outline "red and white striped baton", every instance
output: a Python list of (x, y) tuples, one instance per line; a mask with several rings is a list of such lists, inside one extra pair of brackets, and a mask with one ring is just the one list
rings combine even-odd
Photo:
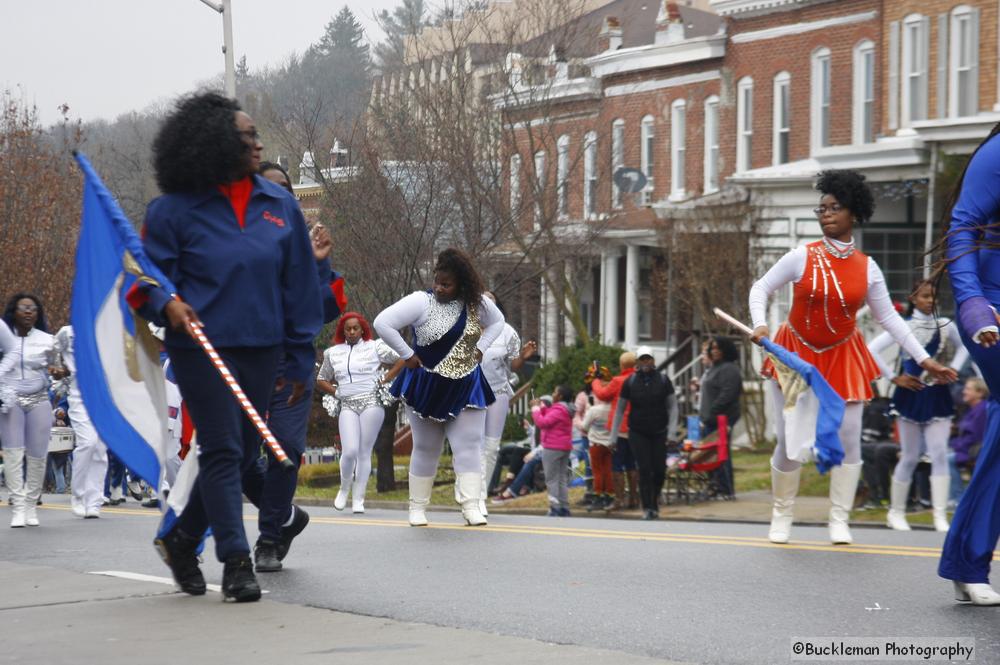
[(191, 336), (198, 342), (222, 377), (224, 381), (231, 390), (247, 416), (255, 426), (277, 461), (285, 468), (293, 468), (294, 464), (288, 457), (281, 446), (249, 400), (203, 331), (201, 323), (185, 320), (186, 327)]

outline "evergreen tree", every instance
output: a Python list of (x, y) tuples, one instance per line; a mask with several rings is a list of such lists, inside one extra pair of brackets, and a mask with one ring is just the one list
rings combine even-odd
[(396, 7), (391, 14), (388, 10), (383, 10), (375, 17), (387, 36), (384, 41), (374, 47), (375, 58), (379, 65), (385, 69), (391, 69), (402, 65), (405, 54), (406, 39), (419, 33), (422, 27), (428, 24), (426, 7), (423, 0), (403, 0), (402, 5)]

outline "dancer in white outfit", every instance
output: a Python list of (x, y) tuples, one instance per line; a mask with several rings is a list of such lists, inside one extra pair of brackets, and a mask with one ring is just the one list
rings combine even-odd
[(364, 501), (367, 484), (371, 471), (371, 454), (385, 415), (383, 402), (380, 397), (383, 375), (382, 366), (394, 364), (400, 359), (385, 343), (372, 339), (371, 329), (366, 319), (356, 312), (347, 312), (341, 316), (334, 337), (334, 346), (326, 349), (316, 383), (318, 389), (339, 401), (338, 425), (342, 448), (340, 464), (341, 484), (333, 506), (338, 510), (344, 510), (350, 494), (353, 513), (364, 513)]
[[(391, 393), (405, 402), (413, 437), (409, 481), (410, 503), (409, 521), (412, 526), (426, 526), (425, 509), (429, 502), (445, 435), (450, 443), (463, 517), (469, 526), (484, 525), (486, 521), (479, 508), (481, 489), (481, 459), (487, 407), (495, 399), (480, 367), (483, 354), (503, 331), (504, 318), (493, 302), (485, 297), (481, 279), (465, 252), (451, 248), (439, 254), (434, 271), (434, 286), (432, 292), (414, 292), (388, 307), (373, 321), (376, 332), (405, 362), (403, 370), (391, 387)], [(413, 327), (415, 349), (405, 342), (398, 331), (405, 327)]]
[[(935, 531), (946, 532), (949, 528), (946, 512), (951, 479), (948, 461), (948, 445), (955, 408), (948, 386), (941, 384), (926, 385), (920, 377), (923, 371), (905, 351), (900, 350), (899, 371), (894, 371), (880, 354), (895, 343), (889, 334), (882, 333), (867, 345), (882, 373), (897, 386), (893, 396), (893, 408), (897, 415), (901, 455), (893, 474), (890, 495), (890, 508), (887, 515), (887, 525), (893, 530), (910, 531), (905, 515), (907, 499), (914, 471), (925, 448), (931, 459), (931, 499)], [(942, 363), (950, 361), (949, 366), (958, 372), (970, 356), (962, 341), (957, 327), (950, 319), (934, 317), (935, 291), (932, 282), (924, 281), (918, 284), (910, 297), (911, 312), (907, 322), (918, 341), (930, 356)]]
[(32, 295), (19, 294), (10, 299), (4, 314), (4, 320), (14, 334), (14, 343), (18, 350), (17, 364), (11, 366), (10, 362), (3, 363), (6, 370), (3, 376), (5, 413), (0, 414), (0, 440), (3, 446), (6, 481), (9, 489), (12, 508), (11, 527), (39, 526), (36, 505), (42, 491), (52, 419), (52, 410), (48, 395), (49, 377), (62, 378), (66, 375), (65, 370), (52, 367), (53, 336), (47, 332), (47, 324), (40, 301)]
[[(513, 327), (505, 323), (502, 332), (488, 349), (484, 352), (481, 364), (483, 373), (495, 397), (495, 401), (487, 407), (484, 446), (482, 454), (482, 480), (480, 506), (480, 511), (484, 516), (488, 515), (485, 500), (487, 496), (488, 486), (494, 472), (499, 448), (517, 377), (514, 373), (520, 370), (526, 360), (536, 353), (538, 347), (534, 341), (528, 341), (522, 348), (520, 337)], [(502, 314), (506, 317), (506, 313), (502, 305), (490, 291), (484, 294), (495, 303)]]
[(70, 422), (75, 435), (75, 442), (72, 465), (72, 485), (71, 508), (76, 516), (84, 518), (99, 518), (103, 499), (104, 482), (108, 467), (107, 447), (99, 437), (90, 419), (83, 402), (79, 387), (73, 344), (74, 338), (72, 326), (63, 326), (55, 336), (55, 349), (61, 354), (65, 368), (70, 372), (70, 387), (68, 398)]

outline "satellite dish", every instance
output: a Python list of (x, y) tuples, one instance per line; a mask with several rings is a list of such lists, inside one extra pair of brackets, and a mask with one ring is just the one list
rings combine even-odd
[(640, 169), (622, 167), (616, 170), (613, 176), (614, 183), (620, 191), (627, 193), (637, 193), (643, 191), (647, 184), (647, 179), (644, 173)]

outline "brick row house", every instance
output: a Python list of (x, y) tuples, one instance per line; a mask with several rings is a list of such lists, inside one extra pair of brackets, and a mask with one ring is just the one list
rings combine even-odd
[[(749, 201), (754, 217), (753, 274), (792, 247), (818, 238), (813, 176), (824, 168), (858, 168), (874, 185), (878, 205), (875, 217), (856, 236), (862, 249), (880, 262), (894, 297), (903, 298), (920, 269), (925, 249), (935, 238), (946, 195), (963, 160), (1000, 119), (999, 0), (702, 0), (684, 3), (649, 0), (588, 1), (573, 30), (537, 36), (503, 56), (504, 66), (475, 61), (493, 95), (493, 109), (510, 129), (501, 148), (504, 196), (527, 234), (548, 210), (568, 229), (592, 229), (595, 237), (583, 247), (574, 247), (571, 259), (580, 313), (590, 334), (629, 347), (648, 343), (661, 360), (699, 321), (681, 315), (670, 285), (670, 253), (665, 250), (664, 231), (672, 220), (704, 220), (702, 232), (713, 233), (710, 209), (724, 209), (734, 201)], [(545, 287), (531, 284), (509, 315), (525, 337), (536, 337), (548, 359), (574, 340), (574, 331)], [(640, 170), (648, 183), (642, 192), (620, 192), (611, 176), (623, 166)], [(375, 83), (373, 100), (388, 95), (409, 73), (390, 73)], [(789, 303), (787, 294), (776, 299), (770, 314), (775, 323)], [(499, 72), (510, 78), (505, 86), (495, 84)]]
[[(576, 258), (590, 266), (580, 300), (591, 333), (624, 345), (651, 344), (662, 357), (677, 339), (668, 334), (671, 289), (657, 289), (652, 274), (664, 268), (662, 220), (698, 216), (700, 206), (725, 200), (727, 192), (739, 191), (751, 200), (758, 220), (754, 251), (763, 266), (792, 247), (818, 238), (812, 177), (824, 168), (853, 168), (862, 171), (874, 185), (878, 201), (876, 216), (857, 234), (861, 247), (880, 261), (894, 296), (902, 298), (920, 272), (923, 251), (934, 236), (950, 181), (946, 177), (999, 120), (998, 0), (959, 2), (913, 0), (712, 0), (709, 12), (673, 3), (618, 0), (584, 15), (580, 39), (559, 57), (532, 105), (510, 94), (498, 106), (524, 130), (544, 124), (555, 139), (542, 146), (520, 134), (507, 145), (508, 187), (513, 200), (537, 183), (574, 224), (603, 224), (590, 252)], [(550, 357), (573, 336), (557, 308), (543, 298), (537, 333)], [(609, 175), (621, 166), (640, 169), (648, 179), (647, 188), (638, 195), (620, 193)], [(787, 296), (776, 301), (770, 314), (776, 321), (787, 306)], [(561, 171), (558, 165), (575, 149), (584, 155)]]

